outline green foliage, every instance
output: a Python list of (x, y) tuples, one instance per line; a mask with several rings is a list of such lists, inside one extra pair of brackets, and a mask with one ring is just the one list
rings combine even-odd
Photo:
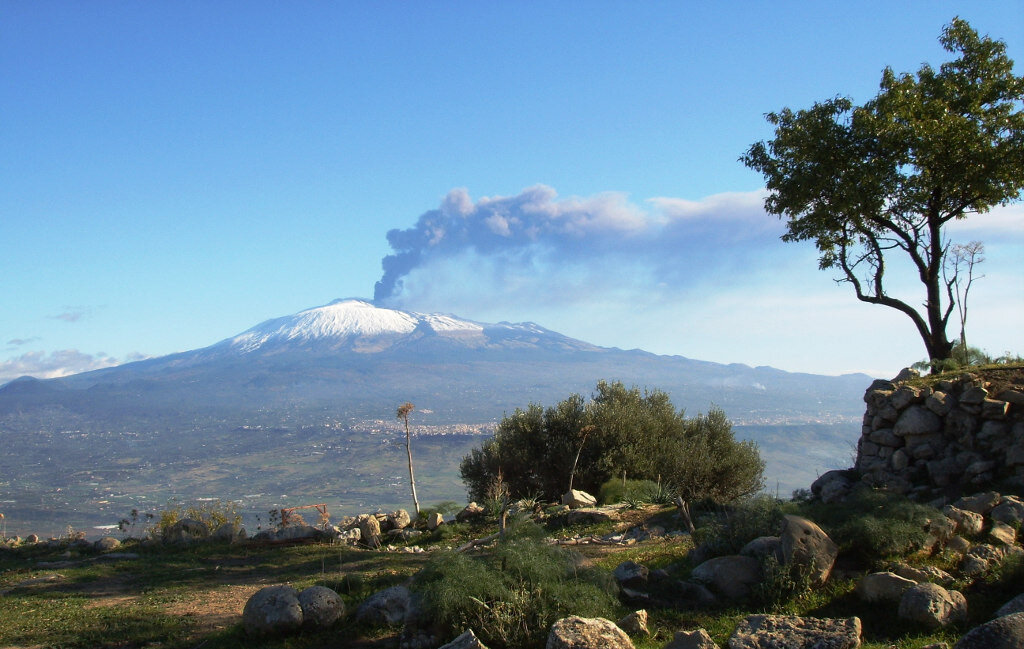
[(237, 509), (236, 502), (218, 500), (185, 505), (173, 499), (166, 504), (165, 508), (152, 517), (153, 523), (147, 532), (158, 539), (171, 527), (180, 520), (187, 519), (199, 520), (205, 523), (212, 532), (222, 525), (229, 522), (240, 526), (242, 520), (241, 514)]
[(809, 567), (797, 565), (783, 565), (773, 556), (768, 555), (761, 563), (763, 577), (762, 581), (755, 585), (752, 590), (753, 599), (767, 609), (777, 613), (781, 612), (796, 613), (792, 608), (795, 601), (810, 592), (812, 583)]
[(741, 548), (752, 540), (762, 536), (777, 536), (779, 532), (784, 515), (789, 512), (786, 504), (770, 496), (763, 494), (744, 499), (727, 507), (718, 508), (697, 517), (696, 526), (693, 538), (695, 544), (704, 546), (714, 556), (738, 554)]
[(928, 540), (927, 526), (929, 520), (939, 520), (943, 515), (937, 509), (914, 502), (902, 496), (881, 491), (857, 490), (840, 507), (818, 503), (808, 504), (802, 508), (807, 516), (819, 524), (839, 546), (841, 553), (855, 555), (868, 559), (875, 559), (908, 554), (923, 548)]
[(619, 478), (612, 478), (601, 485), (598, 494), (598, 501), (603, 504), (608, 505), (627, 502), (632, 499), (641, 499), (647, 494), (655, 492), (658, 488), (658, 484), (650, 480), (623, 480)]
[(494, 436), (464, 458), (459, 469), (473, 500), (486, 501), (488, 488), (500, 471), (512, 497), (536, 496), (555, 501), (567, 490), (574, 465), (573, 487), (593, 493), (604, 483), (625, 473), (633, 479), (654, 481), (667, 486), (651, 496), (666, 500), (674, 492), (689, 500), (707, 498), (722, 503), (757, 492), (763, 485), (764, 464), (754, 443), (735, 441), (731, 425), (720, 408), (691, 419), (676, 411), (667, 394), (659, 390), (628, 389), (621, 383), (600, 381), (590, 402), (575, 394), (549, 409), (533, 404), (502, 419)]
[[(884, 70), (878, 95), (859, 107), (840, 96), (797, 111), (787, 108), (766, 117), (775, 128), (774, 139), (752, 145), (741, 161), (764, 175), (769, 193), (765, 210), (787, 219), (786, 241), (814, 240), (818, 248), (820, 269), (839, 269), (841, 280), (851, 284), (859, 300), (896, 309), (910, 318), (924, 341), (929, 358), (947, 359), (952, 347), (945, 330), (956, 299), (955, 283), (943, 274), (951, 247), (944, 229), (949, 222), (1017, 200), (1024, 185), (1024, 77), (1015, 76), (1003, 42), (980, 36), (967, 22), (956, 18), (944, 29), (939, 42), (957, 57), (935, 69), (925, 63), (915, 75)], [(893, 255), (910, 264), (924, 291), (919, 300), (903, 301), (885, 291), (885, 270), (895, 266)]]
[(608, 616), (615, 607), (613, 584), (607, 574), (579, 568), (572, 554), (544, 543), (541, 539), (543, 532), (531, 523), (514, 526), (492, 554), (474, 557), (452, 552), (436, 555), (419, 576), (416, 587), (423, 595), (424, 612), (453, 636), (471, 627), (486, 646), (507, 648), (541, 646), (553, 621), (569, 615)]

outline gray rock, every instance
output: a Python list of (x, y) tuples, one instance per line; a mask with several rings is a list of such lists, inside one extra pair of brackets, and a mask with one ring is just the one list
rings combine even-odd
[(760, 582), (762, 578), (760, 563), (751, 557), (736, 555), (730, 555), (711, 559), (702, 563), (694, 568), (691, 573), (691, 578), (697, 581), (705, 583), (714, 591), (730, 599), (739, 599), (749, 595), (751, 587)]
[(1013, 545), (1016, 540), (1016, 530), (1006, 523), (995, 521), (992, 525), (989, 534), (992, 539), (997, 542), (1006, 545)]
[(999, 505), (992, 509), (989, 515), (992, 520), (1004, 523), (1011, 524), (1018, 522), (1024, 522), (1024, 501), (1015, 496), (1006, 496)]
[(966, 598), (958, 591), (948, 591), (940, 585), (925, 582), (917, 585), (905, 591), (900, 601), (898, 612), (899, 617), (930, 629), (940, 628), (952, 623), (966, 618), (967, 608)]
[(556, 620), (549, 633), (546, 644), (546, 649), (634, 649), (634, 645), (626, 633), (609, 620), (602, 618), (584, 618), (576, 616)]
[(916, 581), (898, 575), (892, 572), (879, 572), (866, 575), (857, 583), (856, 590), (859, 597), (867, 602), (888, 601), (898, 602), (906, 590), (916, 585)]
[(411, 519), (408, 510), (400, 509), (389, 514), (387, 518), (390, 530), (391, 529), (403, 530), (411, 524)]
[(438, 649), (488, 649), (475, 635), (471, 628), (453, 640)]
[(663, 647), (663, 649), (720, 649), (717, 645), (704, 629), (698, 629), (694, 631), (677, 631), (674, 635), (674, 639)]
[(263, 587), (248, 599), (243, 610), (243, 627), (249, 635), (275, 634), (288, 632), (300, 628), (303, 622), (303, 614), (295, 589), (285, 585)]
[(620, 585), (631, 588), (638, 588), (643, 587), (647, 583), (649, 571), (647, 567), (632, 561), (626, 561), (618, 565), (613, 572), (613, 576)]
[(319, 629), (328, 628), (344, 615), (344, 604), (340, 596), (332, 589), (320, 586), (313, 586), (305, 589), (299, 593), (297, 597), (302, 613), (304, 626)]
[(898, 564), (894, 571), (899, 576), (911, 580), (916, 583), (934, 582), (944, 586), (953, 582), (954, 578), (947, 572), (933, 566), (925, 566), (921, 568), (917, 568), (904, 564)]
[(358, 523), (360, 531), (360, 540), (366, 545), (371, 548), (379, 548), (381, 545), (381, 531), (379, 522), (375, 516), (366, 514), (358, 516)]
[(948, 540), (946, 544), (946, 549), (959, 554), (965, 554), (971, 549), (971, 543), (963, 537), (958, 535), (955, 535)]
[(947, 505), (942, 510), (946, 516), (957, 523), (958, 530), (969, 535), (977, 535), (982, 531), (984, 524), (984, 519), (982, 515), (972, 511), (961, 509), (952, 505)]
[(984, 492), (958, 499), (952, 504), (956, 508), (981, 514), (986, 514), (999, 504), (1002, 499), (1001, 495), (995, 492)]
[(121, 545), (120, 541), (116, 538), (107, 536), (99, 539), (94, 543), (94, 547), (101, 552), (108, 552), (117, 548)]
[(1017, 613), (1024, 613), (1024, 593), (1022, 593), (1005, 604), (997, 611), (994, 617), (1000, 617)]
[(783, 560), (780, 537), (775, 536), (766, 536), (756, 538), (748, 543), (740, 550), (740, 554), (744, 556), (750, 556), (760, 561), (771, 557), (781, 564)]
[(861, 626), (860, 619), (855, 617), (843, 619), (815, 618), (803, 618), (791, 616), (751, 615), (742, 620), (729, 640), (728, 649), (855, 649), (860, 646)]
[(700, 608), (714, 605), (717, 601), (716, 597), (708, 588), (701, 584), (689, 581), (677, 581), (674, 586), (671, 596), (675, 605), (680, 608)]
[(427, 526), (428, 530), (433, 531), (440, 527), (444, 522), (443, 515), (437, 512), (435, 512), (427, 516)]
[(908, 367), (902, 369), (894, 379), (890, 383), (890, 385), (895, 384), (899, 384), (916, 378), (920, 378), (920, 371)]
[(838, 546), (813, 522), (799, 516), (785, 515), (780, 536), (780, 543), (785, 566), (798, 566), (808, 571), (812, 586), (821, 586), (827, 581), (838, 554)]
[(378, 626), (396, 625), (404, 623), (407, 618), (413, 614), (412, 594), (406, 586), (395, 586), (374, 594), (365, 600), (357, 609), (355, 615), (356, 621)]
[(646, 610), (640, 609), (625, 616), (617, 622), (617, 626), (631, 636), (650, 636), (650, 631), (648, 625), (648, 614)]
[(1024, 613), (1015, 613), (994, 619), (973, 629), (966, 634), (955, 644), (953, 649), (1019, 649), (1024, 646)]
[(210, 535), (210, 530), (205, 522), (198, 520), (186, 518), (178, 521), (165, 530), (163, 535), (163, 539), (166, 543), (179, 544), (188, 544), (207, 539)]
[(902, 412), (893, 427), (893, 432), (898, 436), (908, 436), (929, 435), (941, 432), (944, 424), (943, 420), (933, 412), (921, 405), (912, 405)]
[(241, 542), (247, 538), (247, 533), (245, 528), (232, 522), (226, 522), (221, 525), (215, 530), (211, 536), (212, 540), (223, 542), (234, 543)]

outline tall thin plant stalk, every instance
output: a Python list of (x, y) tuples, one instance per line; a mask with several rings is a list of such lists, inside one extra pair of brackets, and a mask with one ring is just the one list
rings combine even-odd
[(406, 445), (412, 497), (417, 518), (420, 513), (420, 506), (417, 497), (411, 450), (411, 436), (408, 418), (409, 414), (415, 407), (412, 403), (406, 402), (397, 408), (396, 417), (404, 421), (406, 437)]

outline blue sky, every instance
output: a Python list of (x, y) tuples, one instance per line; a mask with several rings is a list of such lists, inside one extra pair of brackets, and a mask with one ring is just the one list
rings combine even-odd
[[(763, 179), (736, 160), (750, 145), (771, 135), (763, 113), (847, 94), (858, 104), (874, 96), (884, 66), (909, 72), (947, 59), (936, 38), (955, 14), (1007, 43), (1011, 58), (1024, 61), (1024, 2), (699, 3), (695, 2), (304, 2), (0, 2), (0, 263), (4, 295), (0, 315), (0, 383), (22, 374), (46, 376), (206, 346), (263, 321), (344, 297), (373, 295), (393, 230), (411, 232), (437, 214), (471, 214), (484, 204), (526, 205), (567, 227), (535, 244), (512, 246), (478, 240), (427, 259), (406, 275), (389, 305), (489, 321), (530, 321), (597, 344), (824, 374), (862, 371), (886, 377), (925, 354), (909, 319), (893, 311), (860, 303), (817, 266), (813, 246), (779, 242), (782, 225), (760, 209)], [(972, 293), (969, 338), (987, 351), (1024, 353), (1024, 211), (1019, 204), (964, 223), (953, 237), (985, 241), (987, 260)], [(490, 222), (491, 235), (510, 224)]]

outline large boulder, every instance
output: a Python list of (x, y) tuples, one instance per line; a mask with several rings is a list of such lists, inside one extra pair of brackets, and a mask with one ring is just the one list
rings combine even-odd
[(953, 649), (1019, 649), (1024, 646), (1024, 613), (1015, 613), (994, 619), (973, 629), (963, 636), (956, 644)]
[(695, 580), (706, 584), (714, 591), (730, 599), (739, 599), (748, 596), (752, 587), (761, 581), (763, 577), (760, 564), (757, 560), (751, 557), (736, 555), (729, 555), (708, 560), (695, 567), (691, 573), (691, 578)]
[(602, 618), (583, 618), (576, 615), (556, 621), (552, 627), (547, 638), (546, 649), (634, 649), (633, 643), (625, 632), (609, 620)]
[(222, 542), (235, 543), (243, 541), (247, 538), (247, 533), (244, 527), (233, 522), (226, 522), (222, 524), (213, 532), (212, 537), (213, 540)]
[(411, 523), (411, 519), (407, 510), (403, 509), (399, 509), (388, 514), (387, 519), (389, 529), (396, 530), (402, 530), (408, 527)]
[(303, 614), (296, 590), (290, 586), (284, 585), (263, 587), (248, 599), (244, 607), (242, 617), (243, 627), (249, 635), (277, 634), (293, 631), (301, 627), (303, 622)]
[(989, 514), (992, 520), (1012, 525), (1016, 523), (1024, 522), (1024, 501), (1015, 496), (1005, 496), (1000, 504), (993, 508)]
[(762, 561), (768, 560), (770, 558), (781, 564), (784, 560), (782, 554), (780, 538), (776, 536), (761, 536), (749, 542), (740, 550), (740, 554), (744, 556), (749, 556)]
[(433, 512), (427, 516), (427, 526), (428, 530), (433, 531), (440, 527), (444, 522), (443, 515), (438, 512)]
[(827, 582), (838, 554), (838, 547), (819, 526), (807, 519), (792, 515), (785, 515), (780, 536), (780, 544), (784, 564), (788, 566), (797, 566), (806, 571), (810, 579), (812, 587), (818, 587)]
[(888, 601), (899, 602), (906, 590), (916, 585), (916, 581), (898, 575), (892, 572), (879, 572), (866, 575), (857, 583), (856, 592), (861, 599), (868, 602)]
[(574, 509), (586, 507), (595, 507), (597, 503), (596, 498), (587, 492), (573, 489), (562, 496), (561, 500), (561, 504), (570, 507), (570, 509)]
[(404, 586), (395, 586), (373, 594), (357, 608), (355, 615), (356, 621), (378, 626), (388, 626), (402, 624), (405, 620), (413, 615), (412, 593)]
[(379, 521), (374, 515), (364, 515), (358, 516), (358, 523), (361, 541), (370, 548), (379, 548), (381, 545), (381, 530)]
[(102, 552), (108, 552), (118, 548), (121, 544), (119, 540), (113, 537), (106, 536), (101, 538), (94, 542), (95, 549)]
[(901, 619), (907, 620), (929, 629), (936, 629), (966, 618), (967, 610), (967, 601), (959, 591), (948, 591), (940, 585), (924, 582), (916, 585), (906, 590), (901, 598), (898, 610), (898, 614)]
[(974, 512), (978, 514), (986, 514), (999, 504), (1002, 499), (1001, 495), (996, 492), (985, 492), (963, 497), (953, 503), (953, 506), (959, 509)]
[(997, 610), (994, 617), (1000, 617), (1017, 613), (1024, 613), (1024, 592), (1009, 601)]
[(981, 533), (984, 526), (984, 519), (982, 515), (972, 511), (958, 508), (952, 505), (948, 505), (942, 509), (946, 517), (956, 522), (958, 530), (965, 534), (973, 536)]
[(855, 649), (860, 646), (861, 626), (860, 618), (854, 617), (842, 619), (818, 618), (804, 618), (792, 616), (752, 615), (742, 620), (729, 640), (728, 649)]
[(641, 564), (631, 561), (626, 561), (618, 565), (612, 574), (621, 587), (637, 588), (642, 587), (648, 582), (649, 569)]
[(341, 597), (332, 589), (321, 586), (313, 586), (305, 589), (299, 593), (297, 597), (302, 613), (304, 626), (316, 629), (323, 629), (328, 628), (344, 615), (345, 608)]
[(486, 512), (486, 510), (475, 502), (469, 502), (465, 508), (456, 514), (455, 518), (457, 522), (465, 522), (482, 517)]

